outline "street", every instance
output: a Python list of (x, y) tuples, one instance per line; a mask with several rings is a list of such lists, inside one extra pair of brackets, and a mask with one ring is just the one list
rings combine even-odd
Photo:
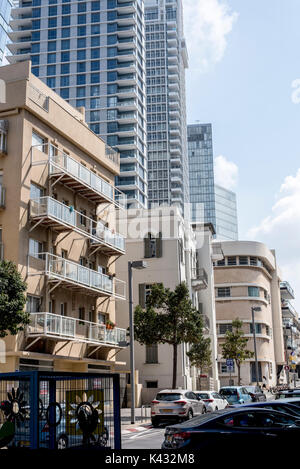
[(163, 426), (160, 428), (148, 428), (138, 433), (128, 434), (122, 435), (122, 449), (160, 449), (164, 438), (165, 427)]

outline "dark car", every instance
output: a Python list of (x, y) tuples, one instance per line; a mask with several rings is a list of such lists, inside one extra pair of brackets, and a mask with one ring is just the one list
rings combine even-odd
[(239, 409), (220, 410), (201, 416), (195, 418), (185, 423), (167, 427), (165, 433), (165, 439), (161, 449), (168, 449), (172, 450), (177, 449), (187, 450), (208, 449), (225, 449), (237, 447), (249, 448), (254, 444), (256, 452), (258, 446), (265, 448), (270, 443), (280, 445), (285, 444), (290, 445), (292, 441), (298, 441), (300, 437), (300, 419), (291, 415), (273, 410), (254, 407), (250, 409), (246, 407), (239, 407)]
[(260, 387), (252, 385), (253, 386), (245, 386), (252, 399), (253, 402), (266, 401), (266, 396)]
[(245, 408), (243, 407), (251, 408), (256, 407), (261, 408), (265, 408), (275, 410), (293, 415), (300, 419), (300, 398), (297, 406), (293, 401), (293, 399), (281, 399), (279, 400), (270, 401), (264, 402), (255, 402), (246, 404), (229, 406), (232, 408)]
[(277, 393), (276, 392), (275, 399), (298, 398), (300, 398), (300, 389), (290, 389), (292, 390), (287, 390), (281, 391)]

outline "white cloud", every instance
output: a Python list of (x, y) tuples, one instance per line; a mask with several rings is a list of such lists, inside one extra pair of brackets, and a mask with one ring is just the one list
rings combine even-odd
[(228, 160), (222, 155), (219, 156), (214, 159), (214, 163), (215, 183), (227, 189), (232, 190), (236, 187), (238, 179), (238, 166), (234, 163)]
[(227, 45), (227, 36), (231, 31), (238, 16), (238, 12), (233, 12), (225, 1), (219, 0), (183, 0), (184, 10), (185, 32), (190, 62), (190, 69), (204, 72), (208, 69), (210, 65), (218, 62), (222, 59)]
[(249, 230), (248, 234), (248, 238), (258, 240), (266, 243), (268, 247), (276, 250), (279, 263), (281, 269), (285, 280), (288, 280), (296, 291), (298, 307), (298, 311), (300, 314), (300, 167), (295, 176), (287, 176), (281, 186), (276, 202), (272, 208), (271, 214), (264, 219), (259, 225)]

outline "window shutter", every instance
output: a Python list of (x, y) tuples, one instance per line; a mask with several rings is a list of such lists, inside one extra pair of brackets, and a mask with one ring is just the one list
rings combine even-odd
[(148, 236), (144, 238), (144, 257), (146, 258), (150, 258), (151, 256), (151, 244), (149, 234)]
[(139, 303), (142, 308), (145, 308), (145, 284), (139, 284)]
[(162, 234), (160, 231), (158, 239), (157, 237), (156, 240), (156, 257), (158, 258), (162, 257)]

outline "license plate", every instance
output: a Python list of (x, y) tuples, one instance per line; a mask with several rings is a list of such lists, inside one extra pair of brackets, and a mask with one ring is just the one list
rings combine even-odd
[(173, 411), (172, 409), (162, 409), (161, 412), (170, 413), (174, 412)]

